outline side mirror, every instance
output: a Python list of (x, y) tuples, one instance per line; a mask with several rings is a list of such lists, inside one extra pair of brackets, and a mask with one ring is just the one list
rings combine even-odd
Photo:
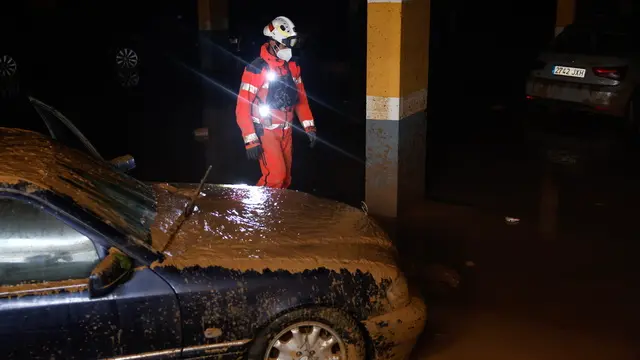
[(132, 170), (136, 167), (135, 160), (131, 155), (125, 155), (113, 159), (109, 162), (113, 165), (119, 170), (125, 172)]
[(132, 260), (127, 256), (114, 248), (111, 248), (108, 255), (94, 268), (89, 278), (89, 293), (91, 298), (100, 297), (112, 291), (119, 285), (125, 281), (128, 276), (132, 273), (133, 267)]

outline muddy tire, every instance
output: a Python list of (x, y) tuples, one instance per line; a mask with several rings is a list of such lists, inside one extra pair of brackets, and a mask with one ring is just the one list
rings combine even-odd
[[(357, 322), (353, 319), (334, 309), (320, 308), (311, 308), (309, 309), (299, 309), (283, 315), (275, 320), (258, 334), (248, 353), (247, 360), (261, 360), (285, 358), (290, 359), (318, 358), (320, 360), (331, 360), (335, 359), (346, 360), (364, 360), (366, 356), (366, 345), (364, 337)], [(284, 352), (282, 357), (278, 357), (280, 352)]]

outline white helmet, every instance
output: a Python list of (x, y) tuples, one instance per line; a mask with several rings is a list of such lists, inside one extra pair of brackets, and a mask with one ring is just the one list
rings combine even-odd
[(298, 42), (297, 34), (295, 30), (295, 26), (292, 21), (288, 18), (283, 16), (279, 16), (269, 23), (268, 25), (264, 27), (263, 34), (268, 37), (290, 48), (295, 46)]

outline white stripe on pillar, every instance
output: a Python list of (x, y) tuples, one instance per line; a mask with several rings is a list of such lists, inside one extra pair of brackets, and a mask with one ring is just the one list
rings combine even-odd
[(422, 89), (401, 98), (396, 97), (367, 96), (366, 109), (366, 119), (373, 120), (390, 120), (397, 121), (424, 110), (427, 108), (427, 89)]

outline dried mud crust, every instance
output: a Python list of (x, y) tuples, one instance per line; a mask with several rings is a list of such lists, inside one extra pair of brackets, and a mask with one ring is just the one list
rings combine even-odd
[(281, 331), (288, 327), (297, 323), (309, 321), (319, 322), (327, 325), (341, 337), (344, 342), (346, 348), (347, 354), (346, 360), (362, 360), (366, 359), (366, 344), (365, 339), (357, 321), (335, 309), (323, 308), (307, 308), (292, 311), (279, 317), (264, 329), (258, 333), (247, 355), (247, 360), (264, 360), (268, 345)]

